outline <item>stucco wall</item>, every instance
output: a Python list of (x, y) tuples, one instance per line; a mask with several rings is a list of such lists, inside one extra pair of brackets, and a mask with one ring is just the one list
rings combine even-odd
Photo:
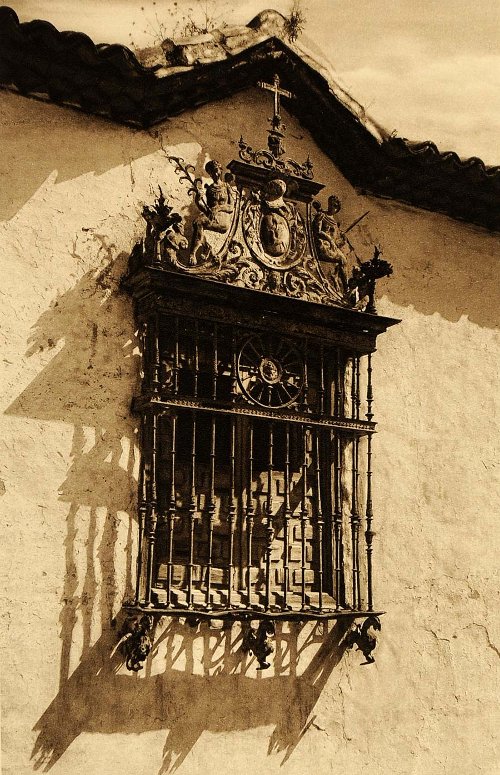
[(264, 773), (374, 775), (470, 775), (499, 773), (499, 740), (498, 461), (495, 456), (498, 428), (497, 236), (440, 216), (357, 195), (296, 122), (287, 116), (289, 152), (301, 160), (310, 151), (317, 178), (343, 199), (342, 224), (346, 225), (367, 209), (371, 213), (351, 238), (366, 259), (377, 241), (394, 265), (394, 276), (380, 284), (379, 312), (403, 320), (380, 339), (375, 364), (375, 409), (380, 431), (375, 442), (376, 600), (386, 612), (376, 665), (361, 667), (358, 653), (337, 650), (335, 627), (320, 648), (324, 633), (295, 625), (278, 629), (274, 666), (263, 675), (238, 650), (239, 632), (202, 628), (197, 632), (168, 621), (160, 628), (157, 654), (138, 677), (127, 673), (111, 653), (117, 637), (110, 622), (134, 586), (136, 427), (129, 408), (139, 372), (131, 302), (117, 286), (131, 247), (144, 228), (139, 209), (159, 183), (179, 205), (187, 206), (186, 193), (165, 156), (164, 147), (201, 167), (207, 155), (226, 163), (236, 155), (240, 132), (256, 147), (263, 138), (270, 107), (265, 96), (252, 92), (181, 116), (148, 133), (117, 127), (100, 119), (0, 92), (2, 140), (0, 210), (2, 381), (0, 487), (3, 510), (3, 707), (4, 773), (11, 775), (48, 769), (55, 775), (156, 775), (174, 770), (191, 775)]

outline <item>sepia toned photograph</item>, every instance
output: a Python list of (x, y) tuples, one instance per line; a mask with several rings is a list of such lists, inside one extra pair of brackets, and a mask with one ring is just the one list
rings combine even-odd
[(500, 303), (500, 5), (489, 1), (291, 0), (232, 2), (225, 0), (15, 0), (0, 9), (0, 199), (1, 428), (2, 774), (15, 775), (500, 775)]

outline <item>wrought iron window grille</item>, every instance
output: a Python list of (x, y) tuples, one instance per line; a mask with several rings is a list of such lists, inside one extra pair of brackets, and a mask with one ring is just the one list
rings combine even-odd
[(341, 204), (331, 196), (327, 213), (313, 198), (324, 186), (314, 182), (311, 162), (301, 166), (284, 157), (284, 129), (279, 112), (280, 81), (274, 80), (275, 110), (266, 153), (254, 152), (241, 140), (239, 161), (232, 161), (224, 178), (217, 161), (206, 164), (213, 183), (203, 186), (191, 167), (178, 158), (172, 159), (180, 176), (188, 183), (200, 212), (188, 241), (179, 215), (170, 208), (162, 192), (152, 207), (145, 207), (146, 235), (133, 251), (124, 285), (134, 298), (142, 359), (142, 386), (132, 406), (140, 419), (141, 457), (139, 480), (137, 586), (121, 641), (129, 670), (139, 670), (150, 651), (155, 620), (161, 616), (183, 617), (192, 625), (204, 620), (259, 621), (259, 627), (247, 629), (242, 648), (255, 654), (261, 668), (268, 667), (275, 621), (342, 619), (352, 624), (348, 645), (358, 645), (370, 662), (381, 614), (373, 600), (372, 438), (374, 433), (372, 359), (377, 336), (397, 321), (374, 314), (375, 279), (393, 271), (376, 248), (372, 261), (358, 263), (348, 277), (347, 242), (334, 217)]

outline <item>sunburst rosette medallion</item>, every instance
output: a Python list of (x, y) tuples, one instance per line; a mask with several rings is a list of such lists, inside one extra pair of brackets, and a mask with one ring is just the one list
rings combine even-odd
[(245, 341), (239, 352), (237, 376), (239, 385), (243, 394), (250, 402), (267, 409), (278, 409), (288, 407), (297, 402), (302, 392), (304, 383), (304, 365), (301, 353), (292, 341), (272, 335), (253, 335)]

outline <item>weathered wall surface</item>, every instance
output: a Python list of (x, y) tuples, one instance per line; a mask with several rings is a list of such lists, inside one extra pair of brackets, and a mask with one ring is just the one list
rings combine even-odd
[(128, 252), (143, 228), (140, 209), (159, 183), (180, 205), (189, 203), (162, 148), (168, 147), (200, 168), (208, 155), (226, 163), (236, 155), (240, 132), (255, 146), (264, 138), (269, 106), (264, 95), (250, 93), (182, 116), (149, 133), (136, 132), (63, 109), (1, 93), (2, 179), (10, 181), (0, 189), (1, 327), (3, 355), (1, 497), (3, 509), (4, 773), (19, 775), (46, 768), (56, 775), (156, 775), (173, 771), (198, 775), (261, 773), (375, 775), (475, 775), (500, 773), (499, 757), (498, 484), (497, 442), (499, 338), (496, 330), (498, 237), (436, 215), (358, 196), (290, 117), (288, 150), (300, 160), (310, 151), (318, 179), (342, 198), (344, 225), (369, 208), (370, 215), (352, 237), (363, 258), (370, 256), (370, 243), (379, 241), (396, 272), (380, 286), (379, 312), (403, 319), (381, 339), (375, 363), (376, 415), (381, 427), (375, 445), (376, 497), (376, 597), (386, 614), (375, 666), (360, 667), (360, 655), (327, 648), (337, 638), (334, 630), (322, 650), (320, 633), (293, 625), (278, 630), (275, 665), (263, 675), (237, 650), (239, 633), (203, 628), (198, 633), (168, 621), (160, 636), (156, 655), (140, 676), (127, 674), (111, 654), (117, 636), (110, 623), (134, 585), (136, 429), (128, 408), (138, 374), (132, 307), (118, 287)]

